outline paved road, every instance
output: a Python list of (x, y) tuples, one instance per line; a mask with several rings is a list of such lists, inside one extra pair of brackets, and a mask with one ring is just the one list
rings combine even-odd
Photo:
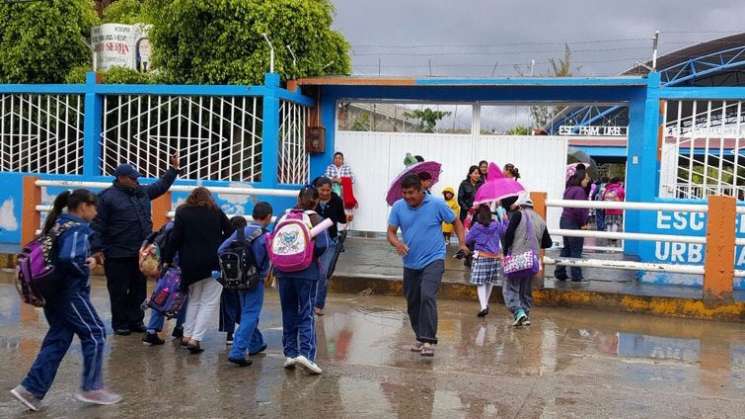
[[(180, 418), (286, 417), (291, 418), (430, 418), (679, 417), (694, 418), (741, 417), (745, 407), (745, 330), (738, 324), (693, 321), (565, 309), (536, 309), (532, 327), (514, 331), (503, 308), (496, 305), (485, 320), (476, 319), (476, 302), (446, 301), (440, 302), (440, 343), (435, 359), (427, 360), (405, 350), (412, 340), (401, 297), (331, 295), (328, 314), (317, 321), (320, 349), (318, 362), (325, 370), (320, 378), (282, 369), (280, 314), (276, 291), (268, 291), (261, 325), (270, 346), (267, 354), (256, 358), (253, 366), (243, 369), (227, 364), (224, 337), (214, 329), (208, 334), (203, 355), (191, 355), (169, 343), (160, 347), (144, 347), (137, 336), (110, 338), (106, 374), (110, 387), (126, 396), (122, 404), (109, 407), (84, 407), (70, 397), (78, 385), (81, 360), (77, 339), (62, 366), (42, 413), (28, 414), (6, 392), (20, 381), (34, 358), (47, 327), (40, 312), (20, 303), (10, 282), (0, 283), (0, 417), (111, 418), (131, 417)], [(103, 282), (96, 280), (93, 301), (107, 322), (110, 316)]]

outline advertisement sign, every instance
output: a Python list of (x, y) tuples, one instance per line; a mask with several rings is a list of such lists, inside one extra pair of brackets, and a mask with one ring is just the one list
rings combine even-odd
[(114, 66), (118, 66), (142, 71), (146, 71), (149, 66), (150, 46), (147, 36), (147, 27), (143, 25), (130, 25), (109, 23), (91, 28), (91, 39), (93, 50), (93, 61), (95, 70), (106, 70)]

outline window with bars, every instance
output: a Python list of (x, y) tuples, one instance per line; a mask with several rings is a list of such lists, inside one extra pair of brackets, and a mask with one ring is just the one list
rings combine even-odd
[(665, 197), (692, 199), (703, 199), (711, 195), (724, 195), (733, 196), (741, 200), (745, 199), (745, 156), (742, 149), (745, 145), (745, 116), (742, 101), (681, 100), (663, 102), (664, 127), (661, 156), (660, 196)]
[(260, 97), (229, 97), (126, 95), (104, 96), (104, 114), (102, 138), (101, 168), (104, 174), (111, 174), (116, 166), (123, 163), (134, 164), (145, 177), (159, 177), (169, 166), (169, 155), (179, 153), (184, 171), (183, 178), (190, 179), (252, 182), (261, 180), (262, 168), (262, 101)]
[(0, 171), (57, 174), (82, 174), (83, 169), (84, 107), (82, 95), (67, 95), (1, 94), (0, 99)]
[(304, 106), (288, 101), (282, 101), (280, 105), (279, 122), (280, 120), (279, 130), (280, 146), (278, 150), (279, 156), (278, 178), (280, 183), (291, 184), (302, 184), (308, 182), (309, 174), (309, 155), (306, 151), (305, 146), (305, 134), (308, 121), (308, 108)]

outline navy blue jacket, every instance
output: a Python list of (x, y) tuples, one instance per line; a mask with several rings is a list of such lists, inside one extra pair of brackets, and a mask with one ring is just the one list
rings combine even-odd
[(98, 214), (92, 225), (95, 233), (91, 241), (91, 246), (94, 252), (103, 251), (106, 258), (137, 257), (140, 246), (152, 231), (151, 201), (166, 193), (175, 180), (178, 173), (176, 169), (171, 168), (158, 180), (152, 184), (140, 186), (136, 188), (126, 188), (114, 182), (113, 186), (102, 191), (98, 196)]
[(62, 213), (57, 220), (56, 225), (72, 222), (76, 223), (58, 237), (55, 248), (56, 252), (55, 267), (57, 272), (60, 276), (46, 292), (46, 298), (53, 300), (58, 300), (69, 297), (76, 292), (88, 290), (90, 285), (89, 281), (90, 271), (85, 260), (90, 256), (89, 238), (93, 232), (87, 221), (70, 214)]

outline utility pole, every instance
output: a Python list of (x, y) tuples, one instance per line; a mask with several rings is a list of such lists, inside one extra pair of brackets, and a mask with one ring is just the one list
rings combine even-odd
[(656, 72), (657, 65), (658, 47), (660, 32), (658, 29), (655, 33), (653, 40), (653, 45), (652, 66), (652, 70)]

